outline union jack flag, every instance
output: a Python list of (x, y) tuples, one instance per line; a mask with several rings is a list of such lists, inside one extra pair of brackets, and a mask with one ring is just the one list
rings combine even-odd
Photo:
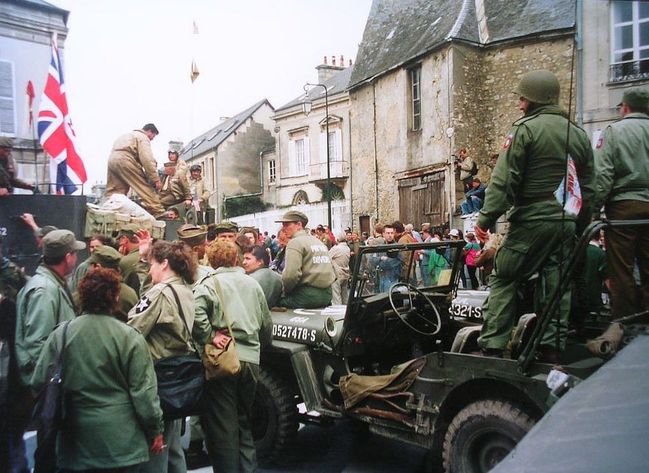
[(56, 35), (53, 35), (51, 48), (52, 54), (47, 80), (41, 99), (38, 117), (38, 131), (41, 145), (47, 154), (51, 156), (50, 167), (50, 179), (56, 178), (56, 194), (71, 194), (81, 190), (81, 185), (86, 182), (87, 177), (84, 165), (75, 148), (75, 135), (68, 109), (62, 68), (57, 43)]

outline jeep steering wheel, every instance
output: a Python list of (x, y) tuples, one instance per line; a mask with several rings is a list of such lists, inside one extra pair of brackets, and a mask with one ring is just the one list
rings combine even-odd
[[(394, 312), (406, 326), (417, 333), (424, 336), (432, 336), (437, 334), (441, 329), (441, 318), (438, 309), (430, 298), (416, 287), (410, 284), (402, 282), (397, 282), (390, 287), (388, 294), (390, 305)], [(417, 328), (407, 321), (406, 315), (414, 315), (430, 325), (431, 321), (422, 314), (413, 304), (413, 295), (421, 296), (432, 308), (436, 319), (433, 332), (425, 332)], [(404, 286), (407, 290), (409, 304), (409, 308), (405, 310), (403, 309), (399, 310), (396, 306), (394, 301), (395, 293), (404, 294), (396, 289)]]

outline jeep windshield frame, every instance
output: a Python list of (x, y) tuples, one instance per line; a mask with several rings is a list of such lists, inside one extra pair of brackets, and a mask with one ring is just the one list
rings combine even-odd
[[(386, 298), (390, 289), (371, 292), (366, 291), (366, 284), (370, 278), (368, 263), (371, 259), (386, 257), (391, 258), (400, 257), (405, 251), (413, 255), (417, 251), (428, 250), (442, 252), (452, 255), (447, 260), (450, 272), (445, 274), (442, 284), (428, 286), (420, 285), (414, 285), (425, 294), (447, 294), (456, 292), (461, 269), (463, 265), (462, 251), (467, 242), (463, 240), (457, 241), (446, 241), (423, 243), (380, 245), (362, 247), (355, 258), (351, 279), (347, 304), (347, 309), (344, 324), (344, 330), (348, 329), (350, 325), (354, 323), (355, 310), (363, 300), (372, 297), (376, 297), (384, 293)], [(413, 271), (417, 271), (414, 257), (409, 257), (405, 274), (412, 274)], [(395, 283), (407, 283), (401, 276), (404, 272), (399, 268), (399, 277)]]

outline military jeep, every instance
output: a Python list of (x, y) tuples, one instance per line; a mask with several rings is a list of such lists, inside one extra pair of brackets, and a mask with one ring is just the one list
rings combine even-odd
[[(461, 472), (486, 472), (501, 460), (542, 416), (559, 394), (595, 371), (605, 360), (589, 353), (582, 340), (571, 340), (561, 369), (537, 361), (535, 355), (543, 329), (556, 310), (567, 282), (556, 293), (542, 314), (523, 314), (515, 326), (508, 354), (504, 359), (480, 356), (477, 344), (481, 317), (454, 315), (463, 242), (371, 246), (363, 247), (355, 258), (347, 304), (314, 310), (300, 309), (272, 312), (274, 340), (271, 347), (262, 353), (261, 370), (252, 423), (259, 461), (262, 465), (281, 464), (288, 455), (300, 422), (329, 423), (346, 416), (367, 425), (370, 432), (430, 449), (432, 471)], [(419, 261), (424, 252), (443, 253), (451, 265), (435, 276), (436, 284), (422, 287)], [(597, 222), (585, 232), (572, 259), (564, 267), (564, 280), (568, 281), (591, 234), (603, 227), (617, 222)], [(604, 330), (609, 322), (603, 322), (600, 327), (592, 327), (593, 337)]]

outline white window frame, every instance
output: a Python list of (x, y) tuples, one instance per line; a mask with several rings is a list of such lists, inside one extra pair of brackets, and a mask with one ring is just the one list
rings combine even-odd
[(17, 132), (17, 119), (15, 82), (15, 70), (14, 63), (8, 60), (0, 59), (0, 63), (7, 64), (10, 70), (9, 75), (9, 79), (11, 83), (9, 87), (12, 96), (4, 95), (0, 95), (0, 101), (7, 101), (11, 103), (12, 123), (13, 126), (11, 130), (5, 129), (5, 125), (0, 118), (0, 136), (16, 136)]
[[(641, 57), (642, 52), (649, 50), (649, 43), (642, 45), (640, 43), (640, 24), (649, 23), (649, 16), (644, 18), (640, 19), (640, 2), (636, 1), (630, 2), (623, 2), (615, 1), (611, 3), (610, 18), (610, 43), (611, 47), (610, 56), (610, 64), (613, 66), (620, 66), (626, 64), (630, 65), (644, 61), (649, 61), (649, 56), (645, 57)], [(629, 48), (620, 48), (616, 41), (616, 30), (629, 26), (632, 26), (632, 46)], [(630, 21), (615, 22), (615, 16), (616, 6), (622, 4), (631, 4), (632, 10), (632, 17)], [(627, 53), (632, 53), (632, 59), (622, 60), (616, 60), (616, 55), (621, 55)], [(618, 79), (625, 73), (614, 71), (612, 74), (612, 80)], [(641, 79), (640, 73), (638, 67), (638, 73), (625, 74), (632, 79), (637, 75), (637, 79)]]
[(422, 106), (421, 93), (421, 73), (422, 69), (420, 64), (416, 66), (408, 69), (409, 101), (410, 111), (410, 127), (411, 131), (420, 131), (422, 127), (422, 111), (421, 104)]
[(308, 173), (310, 157), (309, 156), (309, 140), (307, 135), (304, 135), (289, 139), (289, 176), (293, 177), (306, 175)]
[(269, 184), (275, 184), (277, 176), (276, 175), (276, 160), (272, 159), (268, 161), (268, 180)]

